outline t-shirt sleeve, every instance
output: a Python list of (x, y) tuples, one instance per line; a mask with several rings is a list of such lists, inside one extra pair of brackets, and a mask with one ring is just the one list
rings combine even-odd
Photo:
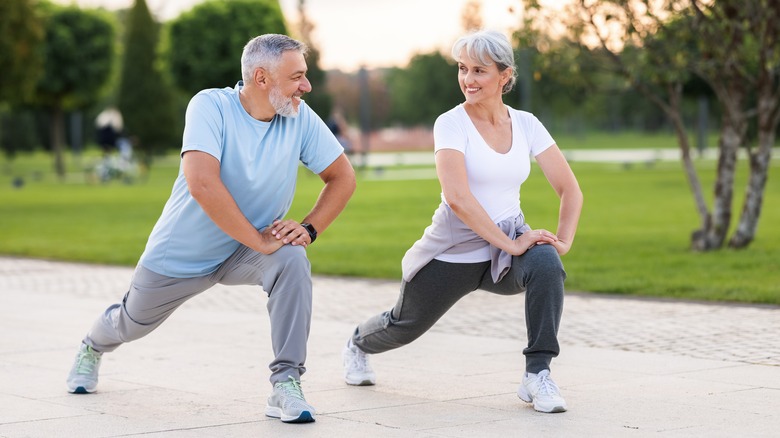
[(543, 152), (555, 143), (555, 141), (541, 122), (534, 116), (529, 114), (526, 120), (526, 126), (527, 140), (530, 150), (531, 155), (534, 157)]
[(316, 174), (320, 173), (333, 163), (343, 152), (343, 148), (332, 132), (317, 114), (310, 108), (305, 103), (301, 103), (299, 116), (301, 120), (304, 131), (300, 160), (307, 168)]
[(467, 142), (467, 137), (464, 131), (463, 123), (456, 118), (456, 113), (451, 111), (443, 114), (438, 117), (434, 124), (433, 132), (434, 140), (434, 152), (444, 149), (452, 149), (457, 150), (465, 154)]
[(181, 153), (194, 150), (206, 152), (221, 161), (222, 153), (222, 143), (224, 125), (223, 120), (222, 110), (215, 98), (206, 93), (202, 92), (195, 95), (190, 101), (186, 110), (182, 149)]

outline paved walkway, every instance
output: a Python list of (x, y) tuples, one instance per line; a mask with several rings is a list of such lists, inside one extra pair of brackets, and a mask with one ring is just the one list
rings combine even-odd
[(575, 293), (568, 294), (560, 336), (562, 355), (553, 362), (553, 374), (570, 406), (564, 414), (539, 414), (514, 395), (521, 375), (524, 332), (522, 297), (499, 297), (478, 291), (460, 302), (431, 331), (409, 346), (372, 358), (379, 382), (375, 387), (348, 387), (341, 379), (340, 349), (356, 322), (394, 305), (399, 284), (394, 281), (316, 277), (314, 314), (304, 386), (307, 398), (320, 411), (314, 424), (287, 425), (261, 414), (269, 389), (267, 363), (272, 359), (264, 296), (256, 288), (218, 286), (188, 302), (155, 332), (104, 357), (99, 393), (81, 396), (66, 394), (64, 380), (79, 341), (95, 317), (125, 291), (132, 269), (0, 257), (0, 437), (241, 437), (250, 436), (375, 437), (650, 436), (777, 437), (780, 420), (780, 307), (705, 304), (608, 297)]

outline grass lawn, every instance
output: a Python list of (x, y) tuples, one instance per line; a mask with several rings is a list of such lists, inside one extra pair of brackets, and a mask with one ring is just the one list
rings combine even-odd
[[(659, 163), (652, 167), (638, 166), (628, 169), (616, 164), (572, 163), (587, 199), (573, 251), (563, 258), (568, 274), (568, 290), (688, 299), (780, 304), (780, 229), (772, 225), (780, 222), (780, 185), (770, 176), (757, 238), (746, 251), (722, 250), (706, 254), (692, 253), (688, 248), (690, 234), (699, 222), (679, 163)], [(179, 165), (175, 155), (157, 163), (146, 181), (127, 186), (118, 182), (89, 185), (76, 165), (64, 184), (50, 176), (50, 158), (40, 155), (18, 157), (14, 164), (0, 163), (0, 254), (125, 265), (133, 265), (144, 248), (145, 242), (168, 196)], [(308, 251), (315, 273), (399, 279), (401, 257), (428, 224), (439, 199), (439, 183), (434, 179), (393, 181), (371, 178), (372, 174), (359, 174), (358, 190), (343, 214)], [(556, 229), (557, 199), (537, 168), (522, 189), (523, 209), (531, 226)], [(302, 169), (297, 196), (289, 217), (300, 220), (316, 197), (321, 186), (319, 178)], [(707, 192), (711, 191), (715, 162), (699, 162), (700, 174)], [(737, 181), (734, 215), (738, 216), (747, 171), (743, 161)], [(11, 187), (12, 177), (23, 176), (26, 184), (18, 190)], [(775, 160), (771, 174), (779, 172), (780, 163)]]

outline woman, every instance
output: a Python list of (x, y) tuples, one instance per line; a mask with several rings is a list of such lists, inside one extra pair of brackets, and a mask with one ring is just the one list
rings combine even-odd
[[(458, 63), (458, 81), (466, 101), (440, 116), (434, 126), (436, 171), (442, 187), (442, 201), (425, 233), (404, 256), (401, 294), (394, 308), (372, 318), (357, 327), (343, 352), (346, 383), (353, 385), (373, 385), (376, 378), (368, 363), (367, 354), (380, 353), (409, 343), (424, 333), (463, 296), (478, 289), (504, 295), (526, 293), (525, 302), (528, 345), (523, 351), (526, 358), (526, 369), (517, 395), (540, 412), (564, 412), (566, 404), (550, 375), (550, 362), (559, 352), (557, 334), (563, 306), (563, 283), (566, 276), (560, 258), (571, 249), (583, 201), (578, 183), (565, 158), (545, 128), (532, 114), (505, 106), (501, 96), (512, 89), (516, 76), (512, 47), (504, 36), (498, 32), (482, 31), (462, 37), (453, 45), (452, 56)], [(518, 199), (520, 186), (530, 173), (530, 154), (534, 157), (560, 199), (559, 223), (556, 233), (543, 229), (532, 229), (525, 221)]]

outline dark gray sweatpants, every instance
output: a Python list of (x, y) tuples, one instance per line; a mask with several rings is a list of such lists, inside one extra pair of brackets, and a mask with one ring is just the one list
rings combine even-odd
[(380, 353), (408, 344), (423, 334), (431, 327), (459, 300), (470, 292), (480, 289), (503, 295), (513, 295), (525, 292), (525, 314), (528, 344), (523, 351), (526, 358), (526, 372), (536, 373), (550, 367), (551, 359), (559, 354), (557, 335), (563, 307), (565, 271), (555, 248), (550, 245), (537, 245), (522, 255), (512, 257), (512, 267), (499, 283), (493, 283), (489, 262), (475, 263), (451, 263), (433, 260), (420, 270), (410, 282), (403, 282), (397, 304), (389, 311), (384, 312), (371, 318), (357, 327), (353, 336), (353, 342), (363, 351), (370, 354)]
[(139, 265), (134, 273), (129, 290), (121, 303), (113, 304), (98, 318), (83, 341), (99, 352), (111, 352), (124, 343), (138, 339), (152, 332), (184, 302), (218, 283), (228, 285), (259, 285), (267, 292), (273, 350), (275, 357), (269, 366), (272, 372), (270, 379), (272, 384), (286, 380), (289, 375), (297, 379), (305, 372), (306, 348), (310, 327), (312, 303), (312, 287), (310, 267), (304, 247), (285, 245), (271, 255), (260, 254), (243, 245), (212, 274), (193, 278), (173, 278), (158, 274)]

